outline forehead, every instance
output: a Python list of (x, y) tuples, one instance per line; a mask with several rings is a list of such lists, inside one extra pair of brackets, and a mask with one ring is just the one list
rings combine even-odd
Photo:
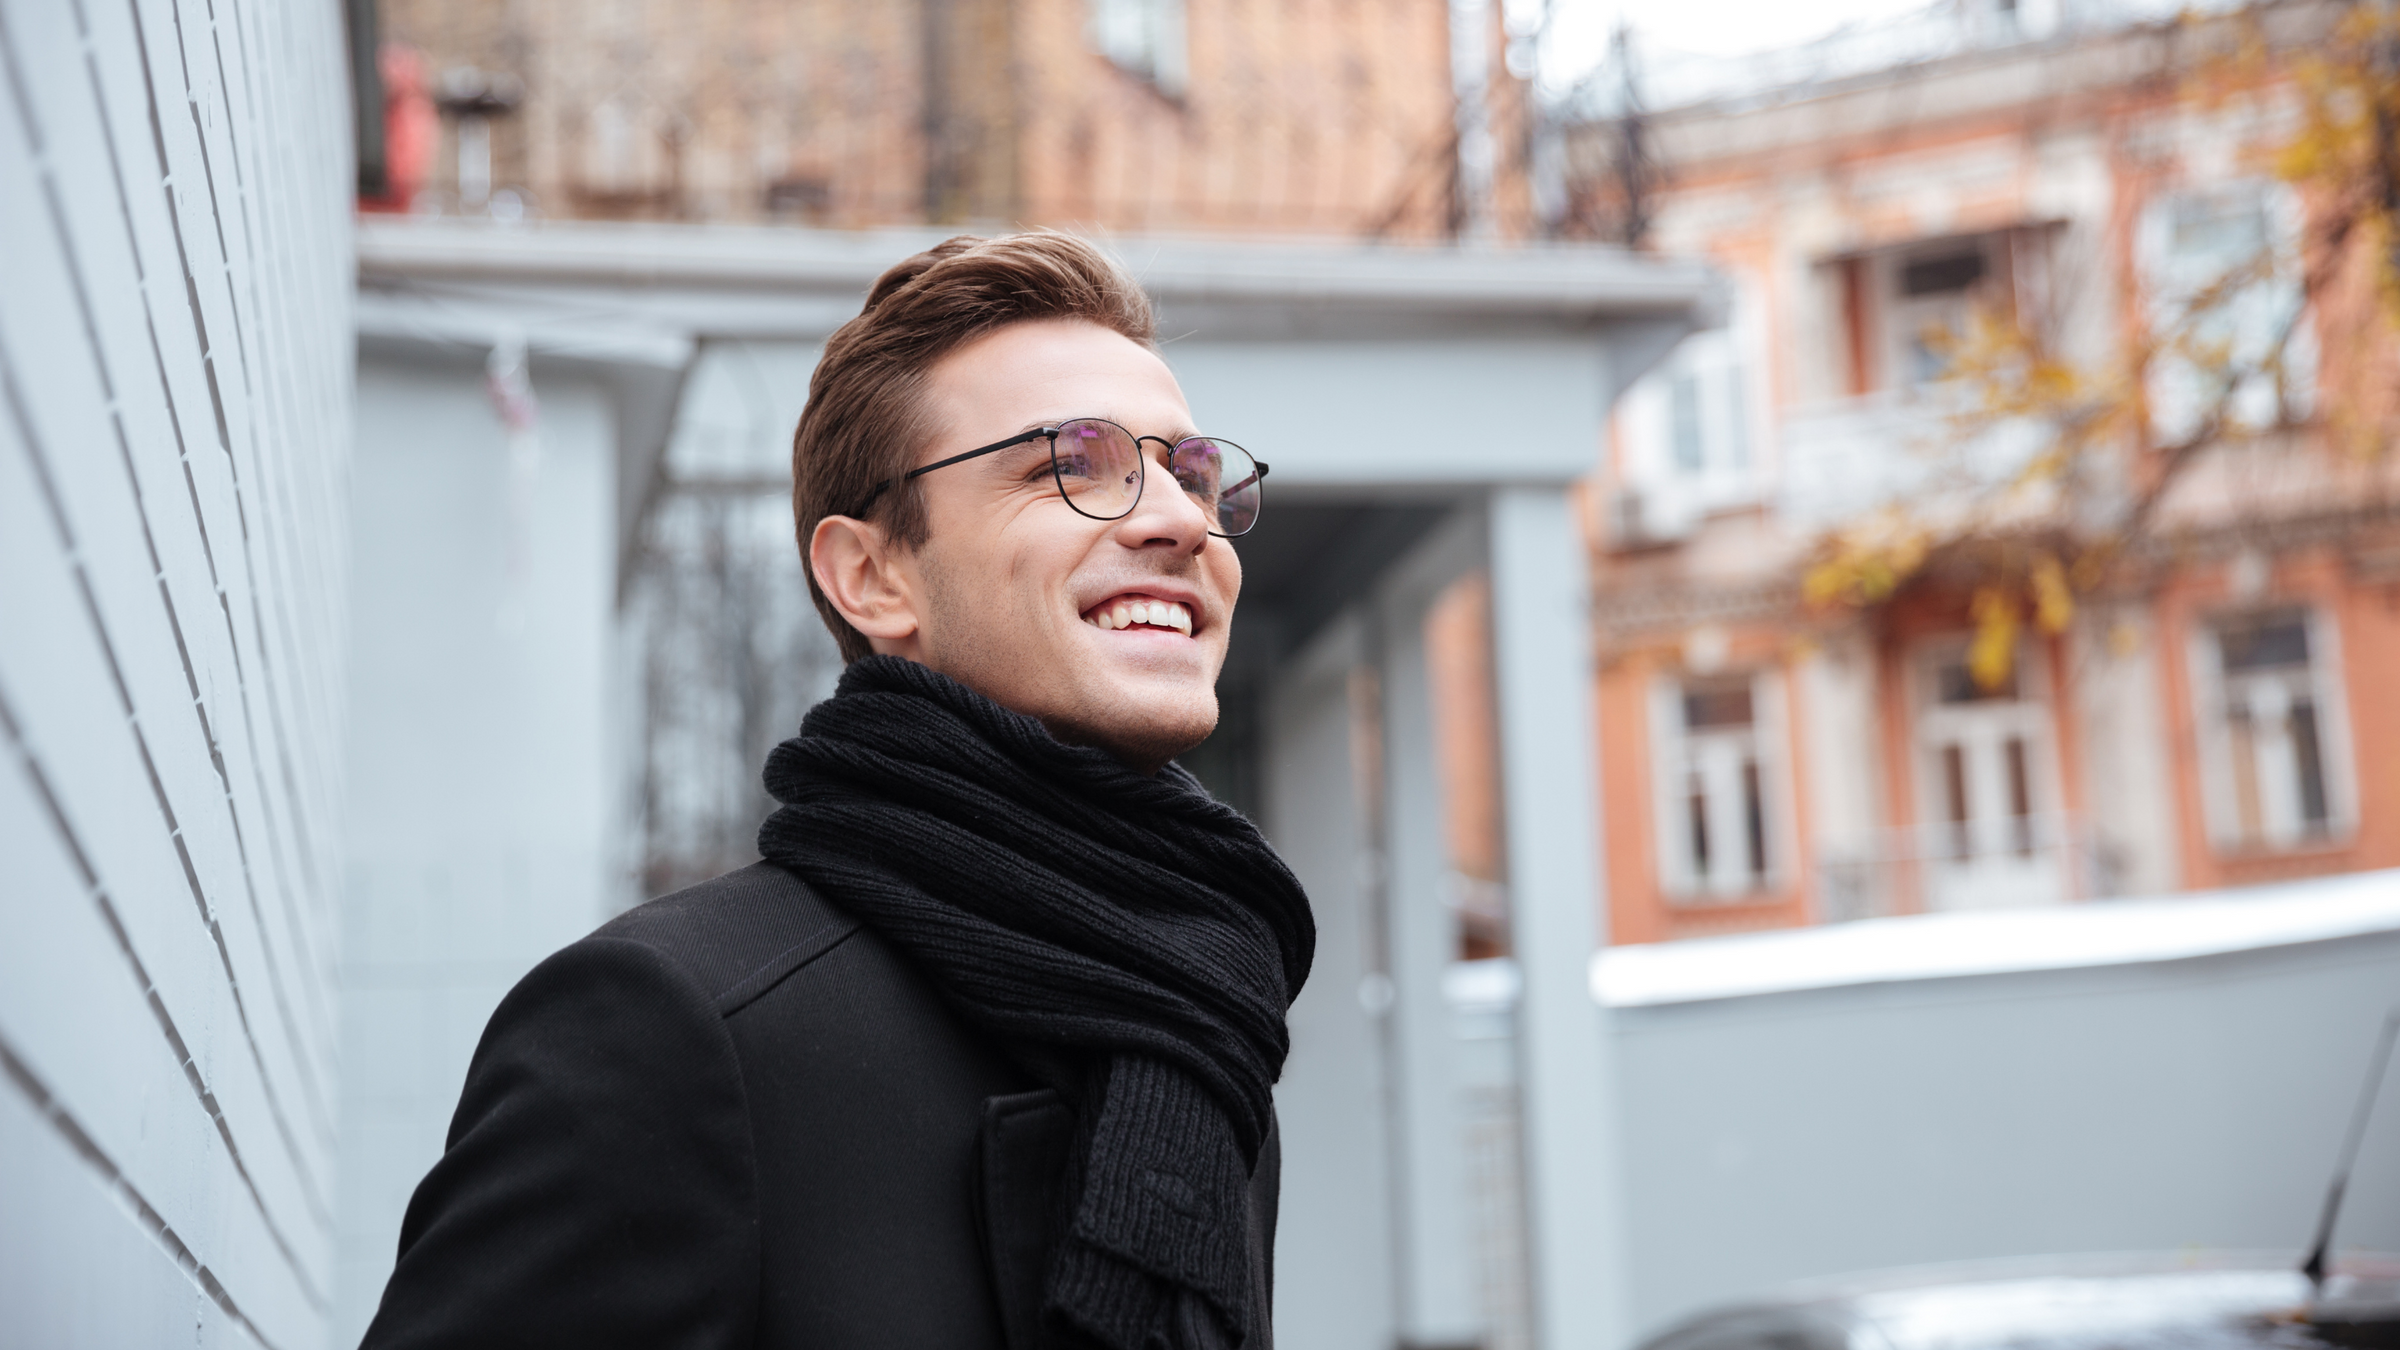
[(942, 425), (962, 435), (1003, 432), (1074, 416), (1105, 416), (1148, 434), (1189, 430), (1190, 413), (1173, 374), (1153, 350), (1108, 328), (1083, 320), (1040, 320), (1011, 324), (981, 336), (946, 355), (928, 371), (927, 394)]

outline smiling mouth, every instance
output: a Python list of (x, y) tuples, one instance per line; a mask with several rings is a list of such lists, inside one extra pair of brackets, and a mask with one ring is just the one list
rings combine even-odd
[(1085, 623), (1106, 630), (1141, 629), (1192, 635), (1193, 623), (1190, 608), (1182, 603), (1139, 596), (1119, 596), (1096, 607), (1082, 615)]

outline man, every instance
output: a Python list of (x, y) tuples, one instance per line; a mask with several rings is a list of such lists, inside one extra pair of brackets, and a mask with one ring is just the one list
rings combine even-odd
[(1241, 566), (1227, 540), (1255, 522), (1264, 470), (1236, 445), (1197, 435), (1138, 286), (1091, 247), (1059, 234), (947, 242), (890, 270), (824, 351), (795, 440), (795, 508), (813, 596), (850, 664), (839, 687), (769, 759), (766, 783), (782, 804), (761, 830), (762, 863), (635, 909), (542, 963), (502, 1002), (476, 1052), (444, 1155), (415, 1193), (369, 1346), (782, 1347), (1268, 1347), (1278, 1158), (1270, 1091), (1287, 1049), (1284, 1015), (1307, 973), (1315, 935), (1301, 888), (1252, 826), (1170, 761), (1209, 734)]

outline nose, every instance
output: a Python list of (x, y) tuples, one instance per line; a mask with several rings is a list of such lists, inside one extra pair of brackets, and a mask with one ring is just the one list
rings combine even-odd
[(1145, 465), (1145, 482), (1136, 508), (1116, 523), (1116, 538), (1122, 546), (1134, 549), (1163, 548), (1175, 553), (1198, 555), (1211, 543), (1207, 517), (1198, 503), (1183, 489), (1167, 466), (1154, 460)]

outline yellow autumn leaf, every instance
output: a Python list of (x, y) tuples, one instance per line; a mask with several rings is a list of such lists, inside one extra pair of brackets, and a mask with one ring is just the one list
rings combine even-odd
[(2034, 600), (2036, 625), (2047, 634), (2062, 633), (2074, 617), (2075, 603), (2065, 569), (2054, 554), (2045, 551), (2036, 558), (2031, 571), (2030, 588)]
[(1975, 632), (1968, 651), (1967, 667), (1979, 688), (1995, 691), (2007, 680), (2013, 667), (2016, 639), (2020, 626), (2018, 602), (2008, 590), (1994, 586), (1977, 588), (1970, 603)]

